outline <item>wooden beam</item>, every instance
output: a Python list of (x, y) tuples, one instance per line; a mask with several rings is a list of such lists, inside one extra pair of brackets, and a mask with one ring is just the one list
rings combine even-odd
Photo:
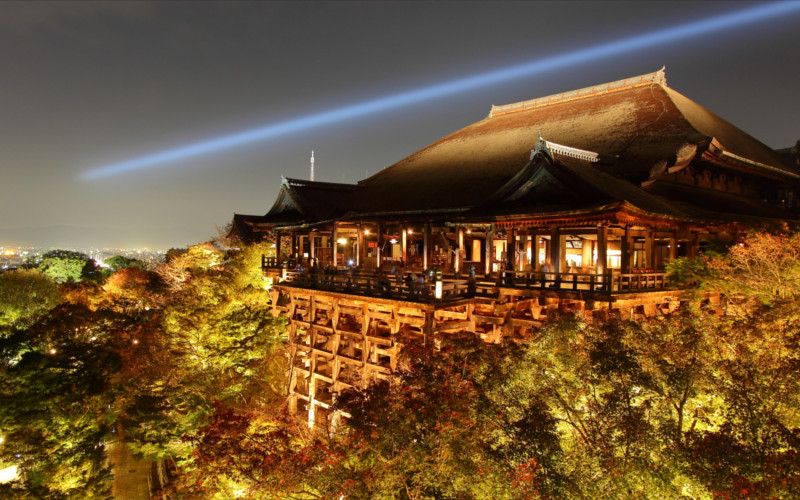
[(517, 232), (516, 228), (512, 227), (506, 230), (506, 263), (505, 265), (506, 269), (514, 270), (514, 265), (516, 258), (516, 236)]
[(486, 235), (485, 242), (486, 240), (485, 249), (485, 274), (487, 275), (491, 274), (492, 270), (492, 263), (494, 255), (494, 224), (491, 224), (487, 230)]
[(550, 262), (553, 273), (561, 273), (561, 253), (562, 255), (561, 242), (562, 238), (560, 228), (556, 227), (551, 230), (550, 237)]
[(360, 223), (356, 225), (357, 231), (357, 238), (356, 267), (361, 266), (362, 263), (365, 263), (366, 257), (366, 252), (365, 237), (363, 228)]
[(376, 269), (380, 269), (382, 261), (383, 254), (384, 234), (384, 227), (383, 223), (378, 223), (377, 228), (377, 237), (376, 260)]
[(608, 230), (606, 225), (600, 224), (597, 228), (597, 239), (596, 243), (597, 253), (595, 269), (596, 274), (605, 274), (607, 265)]
[(457, 253), (455, 257), (454, 265), (454, 269), (455, 273), (459, 273), (461, 270), (461, 263), (463, 258), (464, 248), (464, 232), (463, 227), (458, 227), (457, 232)]
[(407, 260), (407, 228), (403, 226), (401, 234), (401, 250), (403, 265), (407, 265), (408, 261)]
[(432, 262), (431, 255), (432, 257), (432, 247), (431, 224), (427, 221), (424, 226), (423, 241), (423, 269), (427, 270)]

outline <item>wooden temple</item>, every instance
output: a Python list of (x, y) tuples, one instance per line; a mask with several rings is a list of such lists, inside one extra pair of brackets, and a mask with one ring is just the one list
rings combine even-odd
[(469, 330), (487, 341), (526, 337), (555, 312), (571, 311), (590, 319), (611, 314), (632, 318), (668, 314), (685, 299), (667, 280), (664, 266), (679, 257), (693, 257), (718, 240), (731, 241), (752, 228), (780, 228), (797, 221), (800, 166), (668, 86), (663, 71), (537, 99), (492, 107), (487, 117), (445, 137), (355, 185), (284, 178), (274, 207), (264, 216), (234, 215), (232, 234), (243, 242), (272, 241), (276, 257), (263, 257), (264, 272), (276, 279), (272, 288), (274, 312), (288, 317), (291, 349), (290, 407), (306, 415), (311, 426), (331, 423), (330, 407), (339, 391), (390, 376), (398, 361), (397, 352), (408, 342), (430, 342), (450, 332)]

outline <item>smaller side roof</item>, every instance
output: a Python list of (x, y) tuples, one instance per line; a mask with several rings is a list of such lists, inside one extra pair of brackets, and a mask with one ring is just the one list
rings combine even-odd
[(280, 190), (276, 200), (269, 212), (265, 215), (262, 223), (285, 223), (314, 222), (326, 220), (338, 217), (352, 209), (356, 201), (355, 192), (359, 189), (359, 185), (309, 181), (283, 177)]

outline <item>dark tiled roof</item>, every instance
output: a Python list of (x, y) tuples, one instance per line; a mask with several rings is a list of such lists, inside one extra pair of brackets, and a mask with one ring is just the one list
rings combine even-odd
[(288, 223), (311, 222), (326, 220), (338, 217), (352, 209), (355, 203), (355, 192), (360, 189), (358, 185), (310, 181), (295, 179), (283, 178), (281, 189), (273, 206), (265, 216), (262, 222), (267, 223)]
[(231, 228), (227, 236), (237, 238), (241, 242), (247, 244), (259, 241), (262, 239), (262, 235), (257, 229), (258, 224), (264, 222), (264, 216), (237, 214), (235, 212), (232, 223)]
[(597, 152), (602, 156), (616, 159), (606, 170), (638, 183), (648, 178), (651, 168), (660, 163), (670, 163), (683, 151), (709, 144), (714, 136), (726, 151), (782, 171), (793, 172), (773, 150), (691, 100), (664, 85), (662, 74), (657, 73), (639, 78), (627, 86), (608, 85), (493, 109), (490, 116), (447, 136), (359, 183), (364, 189), (362, 202), (376, 211), (473, 207), (481, 203), (504, 184), (526, 164), (539, 134), (554, 142)]
[[(726, 213), (768, 217), (775, 212), (757, 202), (722, 193), (706, 193), (705, 199), (721, 203), (713, 211), (678, 199), (676, 204), (666, 199), (675, 193), (649, 182), (647, 191), (638, 186), (653, 174), (674, 165), (687, 165), (706, 152), (717, 164), (771, 179), (798, 179), (800, 172), (773, 150), (695, 102), (667, 87), (663, 70), (652, 74), (515, 104), (493, 107), (489, 116), (439, 140), (356, 185), (284, 179), (277, 200), (260, 224), (307, 224), (343, 217), (354, 218), (387, 214), (476, 213), (476, 207), (486, 209), (501, 201), (502, 210), (542, 207), (548, 202), (573, 209), (613, 201), (624, 201), (649, 212), (684, 218), (708, 217)], [(597, 153), (598, 161), (593, 163), (563, 155), (547, 166), (530, 164), (531, 151), (541, 135), (553, 142)], [(538, 196), (519, 197), (515, 201), (502, 198), (523, 188), (518, 182), (531, 182), (533, 174), (541, 176)], [(542, 192), (545, 180), (552, 185)]]
[(618, 202), (626, 202), (646, 212), (674, 217), (691, 218), (692, 214), (683, 211), (677, 208), (667, 200), (647, 192), (630, 182), (603, 171), (600, 165), (585, 160), (538, 152), (520, 172), (482, 205), (473, 209), (474, 214), (487, 213), (501, 214), (551, 212), (574, 209), (596, 207)]

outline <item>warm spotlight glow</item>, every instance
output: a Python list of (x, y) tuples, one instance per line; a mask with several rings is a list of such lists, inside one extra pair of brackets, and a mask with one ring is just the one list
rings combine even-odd
[(55, 355), (57, 352), (58, 351), (54, 348), (50, 348), (48, 351), (50, 355)]
[(18, 467), (15, 465), (13, 465), (0, 469), (0, 484), (9, 483), (16, 480), (18, 476)]
[(346, 245), (348, 242), (349, 241), (345, 238), (339, 238), (338, 240), (337, 238), (337, 243), (341, 245)]
[(269, 140), (290, 134), (348, 120), (375, 113), (407, 106), (516, 79), (533, 76), (587, 63), (591, 63), (628, 53), (661, 46), (674, 42), (707, 34), (742, 27), (776, 17), (784, 17), (800, 11), (800, 0), (758, 4), (719, 15), (619, 39), (615, 41), (600, 43), (569, 52), (561, 53), (515, 65), (485, 72), (370, 100), (266, 125), (157, 152), (85, 171), (82, 175), (83, 179), (94, 180), (129, 172), (152, 168), (168, 163), (226, 150), (255, 142)]
[(368, 229), (364, 229), (363, 233), (365, 234), (363, 235), (368, 235), (370, 234), (370, 230)]

